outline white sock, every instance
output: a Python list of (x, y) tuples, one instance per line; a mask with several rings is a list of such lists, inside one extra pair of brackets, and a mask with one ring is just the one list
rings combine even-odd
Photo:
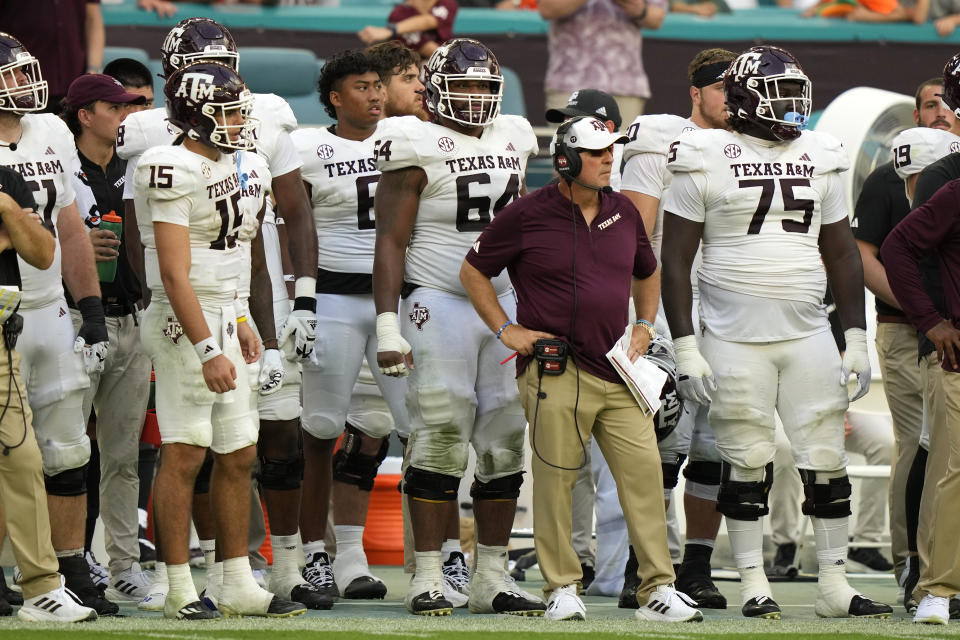
[(739, 569), (754, 567), (763, 568), (762, 546), (763, 540), (762, 520), (748, 521), (732, 519), (728, 516), (726, 522), (729, 538), (735, 561), (735, 566)]
[(166, 563), (157, 560), (154, 575), (154, 583), (168, 583), (168, 578), (167, 567)]
[(325, 543), (323, 539), (315, 541), (308, 542), (303, 544), (303, 551), (305, 556), (309, 557), (316, 553), (321, 553), (325, 552)]
[(207, 570), (206, 575), (205, 591), (207, 591), (208, 595), (218, 595), (223, 581), (223, 562), (216, 562)]
[(414, 580), (419, 583), (430, 582), (438, 584), (442, 584), (442, 560), (440, 551), (426, 551), (424, 552), (415, 552), (416, 562), (416, 572)]
[(216, 539), (206, 539), (208, 540), (200, 539), (199, 544), (200, 548), (203, 553), (205, 568), (208, 572), (212, 569), (216, 561), (215, 555), (216, 543)]
[(507, 553), (507, 546), (489, 546), (477, 543), (476, 570), (476, 576), (485, 575), (494, 578), (502, 578), (506, 569)]
[(271, 535), (271, 545), (273, 552), (273, 566), (272, 571), (277, 574), (283, 574), (294, 573), (299, 575), (299, 537), (296, 533), (289, 535)]
[(166, 570), (169, 586), (168, 599), (182, 606), (199, 600), (192, 577), (189, 563), (174, 565), (167, 565)]
[(847, 557), (848, 541), (849, 517), (835, 518), (826, 519), (813, 517), (812, 521), (817, 549), (817, 557), (821, 570), (827, 566), (844, 565)]
[(335, 536), (338, 554), (345, 554), (350, 550), (363, 552), (363, 539), (364, 526), (348, 525), (335, 525)]
[(443, 542), (441, 550), (442, 556), (445, 560), (449, 558), (452, 553), (457, 552), (462, 553), (461, 545), (459, 539), (448, 539)]
[(146, 529), (148, 525), (148, 514), (146, 510), (138, 508), (138, 526)]
[(693, 544), (706, 547), (713, 549), (715, 548), (715, 539), (699, 538), (687, 538), (685, 544)]
[(249, 562), (249, 558), (245, 555), (240, 557), (227, 559), (217, 564), (222, 564), (222, 582), (225, 592), (228, 588), (246, 590), (246, 589), (261, 590), (253, 577)]

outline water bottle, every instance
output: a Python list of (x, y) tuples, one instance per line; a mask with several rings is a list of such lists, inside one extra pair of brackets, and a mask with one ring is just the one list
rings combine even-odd
[[(99, 227), (101, 229), (112, 231), (119, 241), (122, 237), (123, 220), (114, 211), (110, 211), (109, 213), (101, 217)], [(117, 264), (117, 257), (107, 261), (98, 261), (96, 264), (100, 282), (114, 282), (116, 276)], [(120, 247), (115, 247), (119, 251)]]

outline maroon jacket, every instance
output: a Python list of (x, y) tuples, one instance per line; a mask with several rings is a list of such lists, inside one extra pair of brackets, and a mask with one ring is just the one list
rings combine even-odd
[[(617, 193), (603, 194), (600, 211), (588, 228), (578, 206), (573, 220), (571, 203), (553, 184), (546, 186), (515, 201), (495, 215), (465, 259), (487, 277), (495, 277), (506, 267), (518, 297), (517, 322), (528, 329), (548, 332), (563, 338), (571, 345), (576, 363), (588, 372), (610, 382), (623, 382), (604, 355), (622, 335), (627, 324), (632, 277), (643, 279), (653, 274), (657, 267), (640, 215), (629, 199)], [(520, 356), (517, 363), (518, 376), (530, 359)], [(574, 263), (576, 268), (576, 294), (574, 290)]]
[(881, 248), (881, 255), (891, 288), (906, 315), (918, 330), (924, 333), (943, 320), (923, 287), (918, 262), (927, 255), (936, 255), (939, 266), (948, 317), (955, 322), (960, 319), (960, 180), (953, 180), (942, 187), (928, 200), (900, 222), (887, 237)]

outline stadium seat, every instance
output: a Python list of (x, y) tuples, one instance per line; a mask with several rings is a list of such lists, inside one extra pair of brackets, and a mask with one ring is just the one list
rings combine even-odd
[(104, 48), (103, 66), (116, 59), (123, 58), (128, 58), (136, 60), (141, 63), (147, 65), (149, 61), (149, 54), (144, 50), (139, 48), (129, 47), (114, 47), (108, 46)]
[(162, 64), (159, 59), (151, 59), (145, 63), (153, 75), (154, 85), (154, 105), (156, 108), (163, 107), (165, 103), (164, 89), (165, 81), (161, 74), (163, 73)]
[(313, 125), (330, 123), (331, 119), (327, 116), (319, 102), (317, 95), (317, 83), (322, 60), (318, 60), (313, 52), (305, 49), (262, 47), (246, 47), (240, 49), (240, 73), (251, 90), (256, 93), (274, 93), (284, 98), (289, 102), (301, 125)]
[(522, 83), (517, 73), (512, 69), (505, 67), (501, 67), (501, 72), (504, 77), (504, 89), (503, 100), (501, 106), (501, 112), (507, 114), (525, 116), (527, 115)]

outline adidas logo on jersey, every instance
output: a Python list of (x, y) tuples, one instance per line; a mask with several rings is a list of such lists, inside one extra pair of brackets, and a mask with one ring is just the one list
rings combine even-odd
[(805, 153), (800, 157), (800, 161), (809, 162), (811, 161), (811, 159), (807, 153)]
[(509, 142), (506, 148), (507, 151), (516, 151), (516, 149), (512, 143), (513, 142)]
[(48, 146), (45, 152), (45, 155), (56, 155), (55, 151), (51, 148), (53, 147)]
[(62, 317), (66, 315), (67, 313), (67, 311), (62, 307), (60, 307), (59, 310), (58, 317)]

